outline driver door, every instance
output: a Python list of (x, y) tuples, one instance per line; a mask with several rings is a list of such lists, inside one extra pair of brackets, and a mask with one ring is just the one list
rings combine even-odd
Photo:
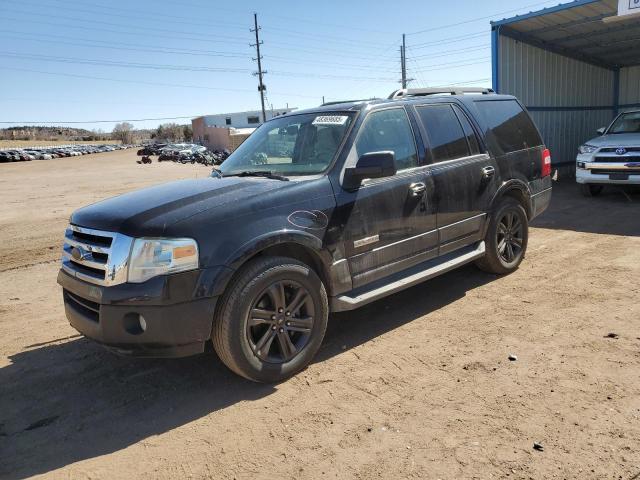
[(370, 112), (364, 121), (346, 163), (346, 167), (353, 165), (362, 154), (381, 151), (394, 151), (398, 172), (392, 177), (364, 180), (360, 188), (354, 192), (342, 191), (338, 198), (338, 208), (343, 214), (343, 243), (352, 278), (353, 289), (401, 271), (438, 255), (438, 239), (433, 198), (433, 181), (428, 169), (420, 164), (414, 133), (406, 111), (403, 106)]

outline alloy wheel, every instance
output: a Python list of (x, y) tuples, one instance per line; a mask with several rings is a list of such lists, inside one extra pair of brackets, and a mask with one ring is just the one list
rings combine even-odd
[(506, 211), (498, 223), (496, 244), (498, 249), (498, 254), (503, 261), (508, 264), (512, 263), (518, 259), (522, 251), (523, 245), (523, 237), (524, 229), (523, 224), (518, 214), (513, 211)]
[(246, 325), (247, 338), (254, 355), (264, 362), (273, 363), (285, 363), (294, 358), (309, 342), (314, 322), (314, 306), (312, 298), (306, 288), (294, 281), (282, 280), (274, 283), (260, 293), (254, 301), (249, 312)]

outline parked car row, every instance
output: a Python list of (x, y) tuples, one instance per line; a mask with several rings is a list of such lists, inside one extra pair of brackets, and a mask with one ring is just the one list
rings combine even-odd
[(150, 155), (158, 155), (158, 161), (172, 161), (180, 163), (199, 163), (205, 165), (219, 165), (230, 155), (230, 151), (226, 150), (219, 150), (209, 151), (206, 147), (196, 144), (181, 143), (177, 144), (158, 144), (146, 145), (136, 153), (144, 158), (137, 163), (151, 163)]
[(104, 144), (106, 145), (69, 145), (50, 147), (36, 147), (16, 149), (0, 150), (0, 163), (37, 160), (50, 160), (56, 158), (78, 156), (95, 153), (100, 153), (123, 149), (131, 148), (135, 146), (133, 145)]

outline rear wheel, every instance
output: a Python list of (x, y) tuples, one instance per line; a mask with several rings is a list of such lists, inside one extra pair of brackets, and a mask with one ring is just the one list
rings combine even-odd
[(602, 185), (588, 184), (580, 184), (580, 189), (582, 194), (586, 197), (592, 197), (597, 196), (601, 194), (604, 188), (604, 186)]
[(213, 345), (223, 363), (236, 373), (256, 382), (279, 382), (297, 373), (309, 364), (319, 349), (326, 329), (328, 317), (328, 300), (324, 286), (315, 272), (308, 266), (294, 259), (279, 257), (258, 258), (242, 268), (220, 300), (212, 335)]
[(528, 242), (528, 221), (526, 213), (522, 205), (512, 198), (504, 198), (491, 218), (485, 239), (486, 255), (475, 264), (481, 269), (487, 272), (497, 274), (507, 274), (516, 270), (524, 258)]

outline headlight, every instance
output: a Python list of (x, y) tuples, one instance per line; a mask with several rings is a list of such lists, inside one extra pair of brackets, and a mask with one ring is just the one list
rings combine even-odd
[(582, 154), (589, 154), (594, 153), (597, 149), (598, 151), (598, 147), (586, 144), (579, 147), (579, 153)]
[(141, 238), (135, 240), (131, 251), (128, 275), (128, 282), (135, 283), (140, 283), (156, 276), (196, 269), (199, 265), (198, 256), (198, 247), (196, 241), (192, 239), (163, 239)]

